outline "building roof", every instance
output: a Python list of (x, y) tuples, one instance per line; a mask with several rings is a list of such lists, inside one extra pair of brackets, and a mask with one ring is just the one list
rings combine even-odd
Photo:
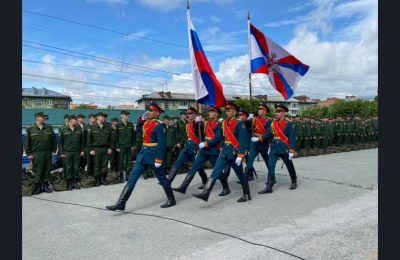
[[(152, 100), (195, 100), (195, 94), (193, 93), (184, 93), (162, 92), (154, 92), (152, 93), (141, 96), (143, 97), (139, 99), (138, 98), (137, 102), (145, 99)], [(267, 102), (300, 102), (300, 101), (294, 98), (290, 98), (289, 100), (285, 101), (283, 97), (281, 96), (267, 96), (256, 95), (252, 97), (258, 99), (264, 99), (265, 101), (265, 96)], [(249, 99), (249, 95), (234, 95), (224, 94), (225, 98), (229, 101), (239, 99)], [(314, 103), (316, 102), (308, 101), (307, 102)]]
[[(82, 114), (86, 116), (85, 123), (89, 122), (88, 121), (88, 115), (91, 113), (95, 114), (101, 111), (108, 115), (107, 119), (109, 121), (114, 117), (120, 118), (121, 110), (117, 109), (22, 109), (22, 127), (30, 126), (34, 124), (34, 114), (38, 112), (42, 112), (49, 116), (47, 123), (54, 126), (60, 126), (64, 125), (64, 118), (63, 118), (65, 114), (71, 114), (75, 115)], [(137, 119), (142, 116), (145, 110), (127, 110), (131, 113), (128, 120), (129, 122), (136, 123)], [(170, 110), (165, 113), (161, 114), (161, 118), (165, 115), (172, 117), (179, 116), (180, 110)]]
[(71, 99), (71, 97), (66, 95), (64, 95), (55, 91), (44, 88), (37, 88), (33, 87), (31, 88), (22, 88), (22, 97), (45, 97), (62, 98), (66, 98)]

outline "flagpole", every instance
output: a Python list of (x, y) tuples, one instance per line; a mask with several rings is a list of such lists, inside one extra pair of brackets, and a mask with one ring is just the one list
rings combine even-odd
[[(190, 18), (190, 7), (189, 0), (187, 0), (187, 14), (188, 22), (189, 24)], [(198, 128), (199, 138), (199, 142), (202, 142), (201, 133), (201, 122), (198, 122)], [(195, 94), (196, 108), (197, 110), (200, 115), (200, 108), (199, 104), (196, 99), (196, 95)], [(190, 31), (188, 30), (189, 36), (190, 39)], [(190, 25), (188, 24), (188, 28), (189, 28)], [(192, 55), (191, 52), (190, 55)], [(190, 50), (189, 51), (190, 53)]]
[(249, 83), (249, 88), (250, 102), (250, 106), (251, 108), (252, 100), (252, 94), (251, 77), (251, 56), (250, 43), (251, 45), (250, 36), (250, 16), (248, 11), (248, 36), (249, 52)]

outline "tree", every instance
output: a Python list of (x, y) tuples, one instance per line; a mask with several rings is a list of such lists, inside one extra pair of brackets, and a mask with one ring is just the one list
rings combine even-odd
[(92, 109), (88, 106), (90, 105), (84, 104), (79, 104), (77, 107), (77, 109)]

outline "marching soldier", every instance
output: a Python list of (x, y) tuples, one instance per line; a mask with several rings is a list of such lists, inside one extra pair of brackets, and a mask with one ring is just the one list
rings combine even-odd
[(96, 113), (97, 124), (90, 126), (89, 141), (88, 140), (89, 146), (90, 154), (94, 156), (94, 174), (96, 181), (95, 186), (108, 185), (108, 183), (105, 179), (107, 172), (107, 162), (108, 160), (107, 155), (111, 155), (113, 146), (112, 148), (113, 143), (111, 131), (111, 126), (105, 123), (106, 114), (102, 112)]
[[(181, 185), (177, 188), (172, 189), (176, 191), (185, 194), (187, 188), (194, 177), (196, 173), (204, 164), (208, 160), (210, 161), (213, 167), (215, 166), (221, 147), (220, 143), (222, 138), (222, 131), (221, 124), (218, 120), (218, 115), (222, 114), (221, 113), (221, 109), (211, 106), (208, 112), (209, 116), (209, 120), (204, 122), (204, 126), (205, 140), (199, 144), (199, 151), (196, 157), (191, 170), (187, 174)], [(230, 190), (227, 181), (227, 177), (225, 174), (221, 174), (219, 178), (223, 187), (223, 189), (219, 196), (224, 196), (229, 194)]]
[(269, 155), (268, 170), (268, 181), (266, 186), (259, 194), (269, 193), (273, 192), (272, 188), (276, 182), (275, 177), (275, 168), (278, 158), (281, 158), (284, 162), (289, 172), (292, 183), (290, 187), (290, 191), (297, 188), (297, 178), (295, 169), (293, 164), (292, 159), (295, 153), (296, 145), (296, 138), (294, 129), (292, 123), (286, 120), (285, 116), (289, 109), (283, 104), (275, 104), (275, 118), (271, 125), (271, 131), (269, 131), (259, 139), (265, 139), (270, 137), (274, 137), (271, 141), (271, 146)]
[(243, 173), (242, 161), (245, 155), (246, 149), (248, 149), (248, 141), (250, 137), (248, 134), (248, 130), (243, 122), (234, 118), (235, 115), (239, 109), (237, 105), (232, 102), (227, 102), (226, 111), (227, 118), (223, 121), (222, 126), (224, 139), (223, 142), (222, 149), (219, 155), (210, 177), (209, 177), (202, 193), (198, 194), (193, 194), (194, 197), (207, 201), (217, 179), (223, 172), (227, 164), (231, 165), (237, 176), (242, 186), (243, 192), (243, 196), (236, 201), (239, 202), (243, 202), (251, 200), (250, 189), (247, 179)]
[(254, 180), (253, 171), (254, 171), (253, 164), (255, 159), (258, 154), (260, 154), (264, 160), (267, 169), (268, 167), (268, 159), (269, 139), (261, 139), (258, 137), (265, 135), (270, 127), (271, 121), (266, 115), (269, 111), (269, 107), (264, 103), (260, 103), (258, 109), (258, 116), (250, 119), (251, 121), (251, 133), (252, 135), (250, 145), (248, 160), (246, 164), (247, 170), (246, 175), (249, 181)]
[(130, 112), (125, 110), (121, 111), (121, 122), (118, 123), (116, 127), (115, 138), (116, 150), (118, 154), (118, 158), (119, 182), (122, 183), (124, 182), (124, 171), (127, 175), (131, 172), (132, 168), (132, 151), (134, 146), (135, 140), (135, 134), (134, 127), (132, 123), (128, 121), (128, 119)]
[(176, 205), (176, 203), (173, 192), (171, 188), (171, 182), (166, 178), (164, 168), (166, 132), (166, 127), (164, 123), (156, 118), (164, 111), (155, 103), (150, 103), (150, 112), (148, 115), (149, 119), (143, 124), (143, 147), (140, 151), (128, 181), (121, 194), (117, 202), (111, 206), (106, 206), (106, 208), (113, 211), (118, 210), (125, 210), (125, 205), (133, 190), (139, 177), (147, 168), (151, 167), (154, 171), (157, 177), (167, 196), (167, 201), (159, 207), (164, 208)]
[(77, 126), (77, 117), (73, 115), (70, 115), (69, 120), (68, 127), (65, 127), (60, 130), (59, 145), (59, 149), (61, 157), (65, 159), (65, 167), (66, 169), (65, 174), (67, 181), (67, 190), (80, 189), (79, 176), (80, 158), (84, 156), (84, 146), (83, 133), (81, 127)]
[(166, 135), (166, 155), (165, 168), (167, 172), (171, 169), (173, 162), (173, 157), (174, 149), (176, 149), (177, 139), (178, 135), (177, 134), (177, 129), (175, 125), (173, 124), (171, 119), (169, 116), (165, 115), (163, 118), (164, 122), (166, 125), (167, 130)]
[(24, 149), (26, 154), (31, 161), (33, 165), (34, 179), (36, 187), (35, 192), (34, 190), (33, 195), (37, 195), (44, 191), (50, 194), (52, 191), (48, 185), (50, 180), (50, 173), (52, 161), (52, 156), (56, 155), (56, 145), (53, 127), (44, 123), (45, 119), (45, 115), (41, 112), (35, 113), (35, 124), (26, 130), (26, 135), (24, 139)]
[[(172, 182), (174, 179), (178, 170), (182, 168), (186, 162), (194, 162), (195, 158), (198, 151), (198, 146), (200, 142), (200, 138), (202, 141), (204, 138), (204, 134), (200, 130), (203, 126), (203, 124), (200, 116), (198, 116), (198, 111), (193, 107), (189, 106), (187, 110), (188, 120), (186, 127), (186, 134), (187, 138), (184, 146), (179, 155), (172, 168), (169, 172), (167, 179)], [(200, 167), (198, 170), (199, 174), (202, 179), (203, 184), (207, 181), (207, 176), (203, 167)]]
[(89, 123), (86, 129), (86, 140), (85, 142), (86, 152), (87, 168), (87, 172), (89, 175), (93, 175), (94, 173), (94, 155), (90, 154), (89, 145), (89, 141), (90, 127), (96, 124), (96, 118), (94, 114), (90, 113), (88, 116), (89, 120)]

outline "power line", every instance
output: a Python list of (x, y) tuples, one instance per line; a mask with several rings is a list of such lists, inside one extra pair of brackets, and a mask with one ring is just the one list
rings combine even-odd
[[(111, 32), (115, 33), (129, 37), (146, 40), (173, 46), (188, 49), (188, 48), (189, 47), (178, 44), (165, 41), (158, 40), (147, 37), (142, 36), (138, 36), (115, 30), (99, 26), (93, 25), (88, 24), (67, 19), (50, 15), (48, 15), (31, 11), (23, 9), (23, 12), (25, 12), (45, 17), (53, 19), (59, 20), (76, 24), (83, 26), (89, 27), (95, 29)], [(334, 74), (316, 71), (313, 70), (308, 72), (313, 73), (327, 75), (336, 76), (344, 78), (351, 78), (363, 80), (377, 80), (379, 79), (366, 78), (349, 76), (345, 75)], [(231, 56), (220, 53), (209, 51), (207, 51), (207, 53), (229, 57), (231, 58)], [(239, 58), (247, 61), (249, 60), (244, 58), (243, 58)]]
[[(143, 36), (139, 36), (107, 28), (95, 25), (93, 25), (76, 21), (64, 18), (59, 17), (31, 11), (24, 9), (22, 11), (40, 16), (47, 17), (47, 18), (59, 20), (91, 28), (110, 32), (129, 37), (146, 40), (158, 43), (176, 47), (180, 48), (189, 49), (188, 46), (185, 46), (180, 44), (163, 41)], [(229, 57), (231, 56), (229, 56), (224, 54), (211, 51), (207, 51), (207, 53), (211, 54), (224, 56)]]
[[(53, 46), (30, 41), (26, 40), (22, 40), (23, 42), (27, 42), (28, 43), (42, 46), (52, 48), (59, 50), (68, 52), (84, 56), (94, 58), (95, 60), (93, 61), (98, 61), (98, 59), (113, 63), (121, 64), (126, 65), (132, 66), (136, 68), (137, 67), (147, 70), (143, 70), (149, 73), (156, 73), (152, 70), (159, 72), (172, 75), (180, 76), (182, 78), (181, 79), (193, 81), (193, 79), (187, 77), (183, 77), (180, 73), (163, 70), (153, 68), (145, 66), (134, 64), (123, 62), (108, 58), (100, 57), (80, 52), (70, 50)], [(224, 82), (220, 81), (220, 83), (227, 85), (244, 87), (248, 87), (248, 85), (242, 84)], [(44, 50), (54, 52), (66, 55), (70, 55), (61, 52), (53, 51), (55, 50), (41, 49)], [(38, 49), (42, 48), (26, 45), (22, 44), (24, 46)], [(151, 71), (146, 71), (149, 70)]]

